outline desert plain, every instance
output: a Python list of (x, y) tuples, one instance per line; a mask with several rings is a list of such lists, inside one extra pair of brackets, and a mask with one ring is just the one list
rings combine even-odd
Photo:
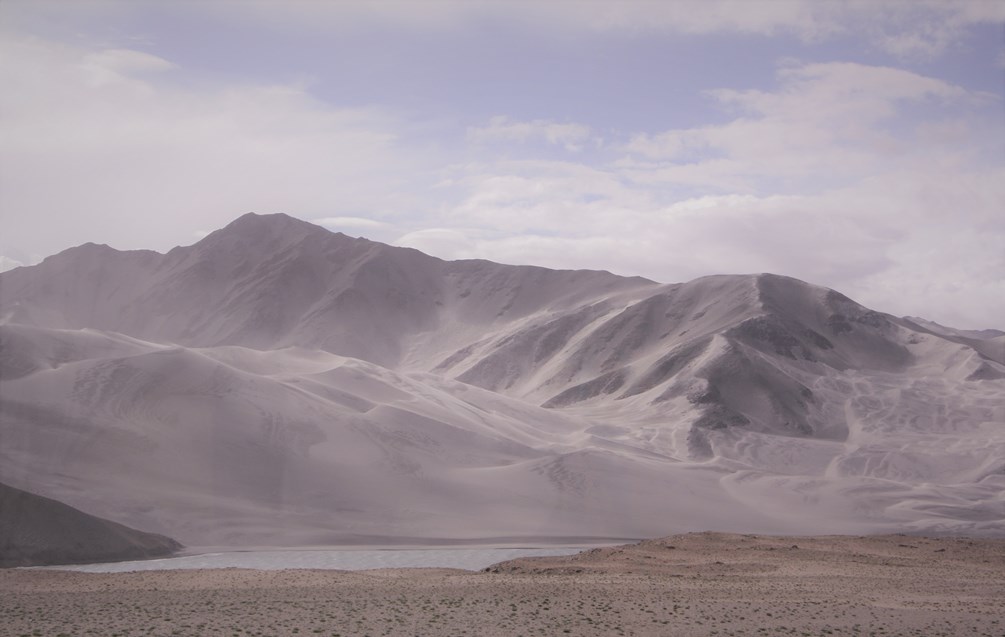
[(591, 549), (572, 556), (525, 558), (497, 564), (479, 572), (445, 569), (395, 569), (366, 571), (300, 570), (262, 571), (239, 569), (154, 571), (106, 574), (8, 568), (0, 572), (0, 635), (92, 635), (363, 636), (432, 635), (473, 636), (630, 635), (642, 636), (755, 635), (971, 635), (1001, 637), (1005, 634), (1005, 540), (895, 535), (877, 536), (780, 537), (694, 532), (627, 545)]

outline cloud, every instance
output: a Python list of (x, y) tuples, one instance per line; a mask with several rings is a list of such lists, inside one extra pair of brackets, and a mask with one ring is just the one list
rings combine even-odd
[(963, 327), (997, 327), (1005, 313), (1002, 268), (1005, 222), (1000, 213), (1005, 196), (1005, 169), (1001, 157), (1002, 124), (996, 113), (1001, 105), (947, 82), (898, 69), (841, 63), (790, 65), (780, 69), (776, 88), (759, 90), (725, 89), (708, 93), (733, 119), (722, 124), (672, 130), (652, 135), (628, 135), (622, 144), (607, 147), (625, 155), (605, 163), (535, 160), (482, 162), (455, 166), (449, 182), (465, 196), (435, 218), (437, 241), (408, 241), (443, 257), (476, 256), (512, 263), (531, 263), (548, 267), (602, 269), (669, 282), (720, 272), (777, 272), (834, 287), (877, 309), (904, 314), (920, 314)]
[(531, 232), (536, 234), (575, 235), (605, 231), (605, 227), (610, 226), (624, 232), (627, 219), (637, 210), (649, 209), (654, 205), (650, 194), (643, 189), (630, 187), (616, 174), (604, 168), (570, 161), (520, 160), (456, 166), (455, 188), (467, 194), (439, 217), (455, 224), (474, 225), (497, 230), (502, 234)]
[(778, 72), (779, 88), (774, 91), (723, 89), (708, 92), (721, 108), (740, 116), (721, 125), (671, 130), (653, 135), (636, 134), (622, 149), (646, 163), (623, 162), (625, 173), (641, 183), (667, 182), (725, 190), (759, 191), (767, 179), (820, 187), (839, 184), (855, 176), (883, 172), (889, 163), (918, 151), (909, 133), (888, 124), (911, 104), (938, 105), (977, 99), (961, 88), (945, 82), (899, 69), (847, 63), (826, 63), (783, 68)]
[[(1001, 103), (942, 80), (896, 68), (844, 63), (784, 64), (771, 87), (727, 86), (706, 93), (717, 113), (697, 125), (643, 133), (606, 127), (602, 145), (595, 129), (554, 116), (532, 119), (502, 114), (468, 130), (440, 122), (417, 122), (378, 107), (343, 108), (320, 100), (302, 83), (199, 79), (177, 61), (126, 49), (11, 36), (0, 38), (0, 118), (0, 171), (5, 179), (0, 194), (0, 253), (21, 260), (14, 248), (47, 253), (90, 240), (126, 247), (165, 249), (191, 240), (196, 230), (220, 227), (241, 213), (282, 211), (338, 229), (418, 248), (445, 258), (482, 258), (560, 268), (602, 269), (674, 282), (712, 273), (774, 271), (834, 287), (878, 309), (920, 315), (963, 327), (998, 326), (1005, 313), (1000, 246), (1005, 244)], [(738, 4), (736, 16), (706, 19), (743, 21), (767, 32), (778, 16), (745, 17)], [(840, 3), (781, 4), (771, 10), (811, 18), (817, 7)], [(607, 9), (628, 12), (611, 20), (635, 20), (633, 11), (662, 11), (662, 3)], [(435, 29), (474, 18), (445, 8)], [(540, 3), (546, 8), (496, 11), (563, 11), (561, 3)]]
[(26, 265), (26, 264), (20, 261), (4, 256), (0, 255), (0, 272), (2, 272)]
[(482, 127), (469, 127), (467, 131), (467, 139), (470, 143), (481, 144), (504, 142), (528, 143), (534, 141), (543, 141), (551, 145), (560, 145), (572, 152), (582, 150), (584, 144), (591, 140), (598, 145), (602, 142), (599, 138), (593, 138), (590, 127), (581, 124), (571, 123), (558, 123), (547, 120), (514, 121), (505, 116), (497, 116), (490, 119), (487, 125)]
[(478, 256), (480, 251), (474, 248), (475, 242), (464, 230), (452, 228), (428, 228), (407, 233), (394, 241), (394, 245), (413, 248), (444, 259), (451, 260), (474, 258)]
[[(890, 0), (867, 2), (860, 0), (773, 0), (769, 2), (752, 2), (748, 0), (676, 0), (672, 2), (654, 2), (650, 0), (589, 0), (581, 2), (513, 2), (509, 0), (407, 0), (318, 2), (313, 0), (288, 0), (284, 2), (248, 2), (236, 16), (230, 3), (180, 3), (172, 9), (230, 21), (238, 20), (251, 21), (274, 28), (338, 31), (381, 28), (446, 31), (460, 31), (487, 24), (503, 25), (541, 32), (589, 36), (600, 34), (633, 37), (656, 34), (745, 34), (764, 37), (789, 36), (808, 42), (820, 42), (848, 36), (865, 38), (873, 47), (900, 58), (930, 58), (939, 55), (965, 38), (971, 26), (1005, 22), (1005, 4), (988, 0)], [(143, 2), (102, 4), (104, 11), (143, 10), (115, 5), (149, 5)]]
[(1000, 23), (1005, 22), (1005, 5), (999, 2), (976, 0), (945, 2), (938, 0), (917, 1), (901, 0), (894, 2), (872, 3), (872, 8), (854, 7), (858, 25), (875, 45), (898, 58), (930, 59), (941, 55), (948, 49), (964, 40), (969, 29), (975, 25)]
[(31, 243), (38, 252), (53, 252), (87, 240), (164, 249), (190, 241), (194, 229), (220, 227), (242, 212), (289, 212), (308, 218), (332, 217), (342, 210), (370, 212), (414, 207), (427, 164), (437, 153), (417, 146), (406, 148), (400, 143), (401, 120), (377, 108), (336, 108), (316, 99), (298, 84), (199, 83), (177, 81), (174, 63), (140, 51), (96, 50), (35, 38), (10, 36), (0, 41), (0, 81), (5, 88), (0, 99), (0, 171), (5, 176), (0, 203), (4, 232), (1, 249)]
[(349, 229), (356, 230), (369, 230), (386, 228), (389, 224), (374, 219), (348, 216), (341, 216), (339, 217), (325, 217), (311, 220), (312, 222), (330, 229), (337, 231)]
[(974, 26), (1005, 23), (1005, 3), (988, 0), (886, 0), (879, 2), (856, 0), (776, 0), (755, 2), (748, 0), (678, 0), (663, 2), (648, 0), (586, 0), (578, 2), (513, 2), (509, 0), (383, 0), (340, 0), (334, 3), (311, 0), (260, 1), (237, 4), (230, 1), (165, 3), (159, 0), (92, 0), (86, 3), (74, 3), (63, 0), (5, 0), (0, 6), (7, 24), (17, 28), (51, 29), (53, 24), (71, 25), (83, 23), (107, 24), (136, 22), (138, 16), (153, 15), (162, 21), (213, 23), (232, 29), (251, 25), (291, 33), (316, 32), (341, 34), (379, 30), (444, 33), (467, 31), (489, 25), (564, 37), (592, 37), (600, 34), (628, 38), (656, 35), (698, 35), (741, 34), (762, 37), (793, 37), (810, 44), (853, 37), (898, 59), (930, 59), (941, 55), (964, 42)]
[(79, 63), (80, 68), (85, 72), (92, 85), (97, 86), (104, 84), (119, 82), (128, 82), (128, 75), (148, 72), (162, 72), (176, 68), (174, 64), (154, 55), (138, 51), (119, 49), (108, 49), (83, 55)]
[[(573, 203), (589, 190), (567, 190), (563, 196), (529, 201), (524, 195), (535, 179), (527, 174), (516, 180), (484, 178), (468, 183), (475, 191), (451, 214), (437, 221), (458, 224), (407, 235), (397, 242), (447, 259), (481, 257), (505, 263), (540, 265), (553, 268), (600, 269), (667, 282), (682, 281), (713, 273), (778, 272), (835, 288), (870, 307), (902, 315), (922, 315), (959, 327), (1002, 327), (1000, 317), (1005, 315), (1003, 287), (1005, 228), (996, 216), (1005, 187), (990, 186), (998, 180), (1005, 185), (1005, 170), (963, 177), (943, 174), (891, 174), (872, 182), (856, 182), (843, 189), (812, 195), (739, 195), (703, 196), (667, 204), (637, 205), (637, 195), (627, 185), (624, 200), (616, 194), (584, 206)], [(507, 186), (515, 188), (511, 196), (505, 196)], [(568, 186), (578, 181), (570, 175)]]

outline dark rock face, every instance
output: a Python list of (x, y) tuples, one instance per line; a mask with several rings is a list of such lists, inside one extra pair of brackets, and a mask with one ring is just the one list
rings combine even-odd
[(142, 532), (108, 520), (89, 515), (59, 502), (5, 485), (0, 483), (0, 567), (65, 564), (129, 560), (168, 556), (182, 547), (179, 543), (165, 536)]

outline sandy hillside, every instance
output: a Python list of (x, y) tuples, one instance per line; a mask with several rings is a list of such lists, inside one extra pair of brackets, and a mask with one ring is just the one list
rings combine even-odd
[(418, 252), (334, 233), (284, 215), (248, 214), (197, 242), (163, 254), (86, 244), (0, 276), (0, 480), (122, 524), (167, 535), (188, 546), (335, 545), (362, 537), (393, 544), (404, 538), (457, 541), (496, 537), (649, 537), (704, 529), (765, 534), (889, 533), (1005, 536), (1005, 338), (997, 331), (964, 331), (873, 311), (833, 290), (772, 274), (709, 276), (685, 283), (665, 284), (593, 271), (559, 271), (478, 261), (447, 262)]
[(762, 537), (702, 533), (644, 542), (637, 545), (592, 550), (576, 556), (516, 560), (479, 572), (426, 569), (353, 572), (323, 571), (164, 571), (124, 574), (91, 574), (51, 571), (0, 570), (0, 632), (5, 635), (111, 635), (464, 635), (468, 636), (559, 635), (605, 636), (612, 635), (979, 635), (999, 637), (1005, 633), (1005, 541), (886, 536), (870, 537)]

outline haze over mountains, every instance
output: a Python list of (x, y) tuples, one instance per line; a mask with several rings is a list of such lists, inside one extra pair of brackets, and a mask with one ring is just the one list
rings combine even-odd
[(592, 271), (564, 271), (472, 261), (446, 262), (419, 252), (341, 235), (283, 215), (248, 214), (196, 244), (163, 254), (86, 244), (0, 276), (0, 482), (32, 490), (101, 517), (196, 545), (282, 545), (496, 538), (651, 537), (692, 530), (801, 534), (911, 531), (1003, 535), (1005, 526), (1005, 332), (961, 332), (919, 319), (898, 318), (870, 310), (834, 291), (777, 275), (712, 276), (677, 285)]

